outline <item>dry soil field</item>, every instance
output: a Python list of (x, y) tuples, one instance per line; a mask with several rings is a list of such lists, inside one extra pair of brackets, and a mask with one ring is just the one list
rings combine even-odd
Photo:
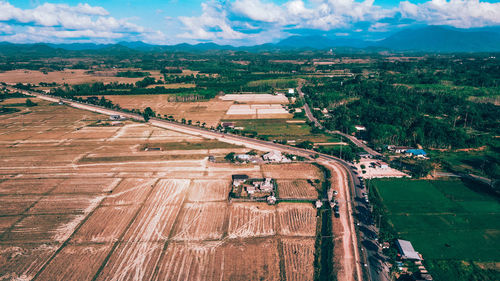
[[(26, 83), (37, 84), (41, 82), (50, 83), (54, 82), (58, 84), (71, 84), (69, 85), (78, 84), (99, 82), (108, 83), (114, 82), (125, 83), (136, 83), (134, 82), (144, 79), (142, 78), (136, 78), (116, 77), (116, 73), (119, 71), (125, 71), (128, 69), (123, 69), (108, 71), (99, 71), (92, 74), (86, 74), (87, 70), (79, 69), (66, 69), (68, 70), (48, 72), (46, 75), (43, 72), (30, 70), (15, 70), (3, 72), (0, 72), (0, 81), (7, 83)], [(161, 76), (159, 71), (147, 71), (158, 80)]]
[(230, 203), (227, 199), (231, 174), (240, 173), (261, 177), (267, 175), (286, 180), (306, 179), (319, 177), (317, 169), (310, 165), (234, 165), (207, 161), (207, 155), (224, 156), (228, 150), (220, 149), (143, 151), (141, 147), (148, 143), (164, 143), (166, 147), (177, 147), (165, 144), (187, 142), (205, 142), (200, 138), (169, 131), (143, 124), (126, 121), (121, 126), (103, 127), (89, 126), (99, 120), (108, 120), (105, 116), (36, 100), (40, 105), (19, 112), (0, 116), (0, 280), (284, 280), (313, 280), (314, 242), (316, 223), (316, 211), (310, 203), (282, 203), (275, 207), (260, 203)]
[(106, 98), (119, 105), (123, 108), (132, 109), (143, 109), (147, 107), (151, 107), (156, 112), (166, 116), (172, 115), (175, 119), (180, 120), (183, 118), (193, 120), (193, 123), (197, 121), (204, 122), (209, 126), (216, 126), (226, 113), (233, 103), (232, 101), (223, 101), (217, 98), (208, 101), (198, 102), (172, 102), (168, 100), (170, 95), (127, 95), (117, 96), (106, 96)]

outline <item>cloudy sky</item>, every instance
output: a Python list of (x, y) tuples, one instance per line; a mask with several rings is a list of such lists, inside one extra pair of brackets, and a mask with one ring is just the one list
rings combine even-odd
[(209, 0), (202, 1), (188, 0), (51, 0), (47, 1), (29, 0), (0, 0), (0, 40), (19, 43), (36, 42), (47, 42), (60, 43), (83, 42), (110, 43), (122, 41), (142, 41), (155, 44), (166, 44), (206, 42), (237, 45), (252, 45), (278, 41), (292, 35), (310, 34), (376, 40), (401, 29), (429, 25), (445, 25), (465, 29), (500, 26), (500, 4), (498, 0), (410, 0), (404, 1), (382, 0)]

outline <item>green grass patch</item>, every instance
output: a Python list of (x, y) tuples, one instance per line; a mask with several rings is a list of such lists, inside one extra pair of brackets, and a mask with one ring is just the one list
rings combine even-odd
[(267, 79), (251, 81), (247, 83), (247, 86), (251, 87), (268, 86), (275, 88), (296, 88), (297, 86), (297, 80), (295, 79), (286, 79), (282, 78), (280, 79)]
[[(439, 276), (445, 276), (444, 270), (457, 270), (456, 261), (467, 261), (500, 262), (500, 203), (499, 198), (489, 194), (486, 190), (476, 183), (458, 180), (442, 180), (436, 181), (400, 179), (377, 179), (370, 182), (373, 187), (380, 197), (383, 206), (387, 213), (388, 222), (396, 232), (398, 237), (411, 241), (416, 250), (420, 252)], [(443, 260), (451, 262), (449, 267), (443, 266)], [(436, 280), (463, 280), (460, 279), (436, 278)], [(471, 264), (466, 270), (478, 270), (470, 268)]]
[(311, 132), (312, 127), (305, 123), (287, 123), (287, 119), (252, 119), (250, 120), (224, 120), (226, 121), (234, 122), (236, 127), (244, 127), (244, 131), (252, 131), (261, 136), (266, 136), (270, 139), (289, 140), (296, 140), (297, 143), (302, 141), (321, 142), (338, 142), (341, 140), (336, 136), (332, 136), (324, 134), (315, 134)]

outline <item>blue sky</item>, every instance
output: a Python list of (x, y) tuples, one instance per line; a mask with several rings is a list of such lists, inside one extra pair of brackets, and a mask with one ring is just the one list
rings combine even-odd
[(0, 41), (23, 43), (36, 42), (49, 42), (60, 43), (83, 42), (110, 43), (122, 41), (142, 41), (155, 44), (166, 44), (208, 42), (237, 45), (252, 45), (278, 41), (291, 35), (310, 34), (371, 40), (377, 40), (401, 29), (429, 25), (444, 25), (460, 28), (500, 27), (500, 2), (491, 0), (407, 0), (403, 1), (381, 0), (173, 0), (65, 0), (0, 0)]

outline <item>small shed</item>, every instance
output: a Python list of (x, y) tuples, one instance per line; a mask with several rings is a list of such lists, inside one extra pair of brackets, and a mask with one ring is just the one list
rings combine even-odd
[(422, 157), (426, 157), (427, 156), (426, 152), (422, 149), (408, 149), (410, 150), (406, 150), (406, 154), (410, 156)]

